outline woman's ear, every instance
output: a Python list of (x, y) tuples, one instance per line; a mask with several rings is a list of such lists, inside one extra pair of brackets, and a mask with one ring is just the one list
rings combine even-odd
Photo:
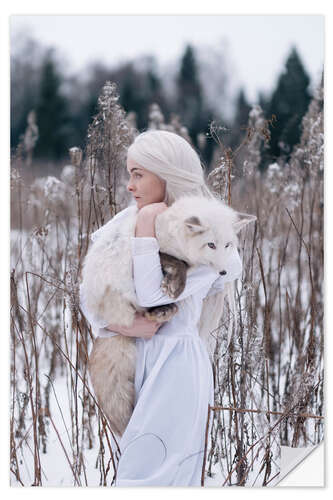
[(237, 212), (236, 213), (237, 217), (238, 215), (238, 219), (237, 221), (233, 223), (233, 228), (236, 234), (242, 229), (250, 223), (256, 221), (257, 217), (254, 215)]

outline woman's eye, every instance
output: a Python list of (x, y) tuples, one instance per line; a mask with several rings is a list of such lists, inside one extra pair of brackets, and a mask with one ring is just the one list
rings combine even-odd
[(140, 178), (143, 176), (140, 174), (136, 173), (135, 176)]
[(214, 243), (213, 242), (209, 242), (208, 245), (210, 248), (215, 249), (216, 249), (216, 247)]

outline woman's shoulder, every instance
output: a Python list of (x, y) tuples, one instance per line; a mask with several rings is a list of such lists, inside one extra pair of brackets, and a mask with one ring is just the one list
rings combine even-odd
[(132, 213), (135, 214), (137, 211), (137, 206), (135, 205), (131, 205), (120, 211), (114, 216), (105, 224), (91, 234), (91, 240), (94, 241), (107, 229), (115, 222), (120, 220), (124, 218), (128, 215)]

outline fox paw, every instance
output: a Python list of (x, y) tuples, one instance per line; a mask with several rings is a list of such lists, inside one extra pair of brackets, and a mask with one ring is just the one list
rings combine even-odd
[(171, 298), (175, 299), (180, 295), (184, 288), (184, 283), (182, 279), (180, 277), (176, 276), (172, 276), (166, 275), (163, 279), (161, 285), (162, 292), (166, 294)]
[(178, 306), (175, 304), (166, 304), (168, 305), (155, 306), (157, 307), (149, 308), (144, 314), (145, 317), (153, 321), (158, 321), (156, 322), (162, 323), (168, 321), (176, 314), (178, 310)]

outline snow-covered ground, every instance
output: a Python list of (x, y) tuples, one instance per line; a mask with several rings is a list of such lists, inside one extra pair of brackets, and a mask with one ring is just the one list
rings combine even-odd
[[(36, 227), (31, 231), (12, 231), (11, 269), (15, 271), (14, 277), (17, 287), (18, 311), (12, 300), (11, 405), (12, 439), (11, 482), (13, 486), (34, 484), (36, 473), (40, 463), (40, 484), (44, 486), (111, 486), (114, 471), (109, 447), (116, 447), (109, 431), (104, 432), (93, 397), (87, 392), (87, 387), (91, 389), (84, 359), (85, 342), (89, 353), (91, 340), (77, 307), (75, 296), (78, 282), (77, 255), (77, 228), (75, 223), (64, 224), (60, 221), (57, 226), (51, 222), (40, 229)], [(271, 306), (271, 330), (273, 342), (278, 342), (279, 328), (283, 329), (280, 348), (281, 368), (279, 375), (275, 366), (269, 380), (270, 407), (280, 409), (287, 391), (298, 390), (302, 381), (296, 378), (300, 356), (294, 346), (294, 339), (280, 315), (286, 308), (286, 293), (289, 297), (291, 307), (294, 300), (298, 271), (296, 264), (297, 252), (289, 256), (287, 264), (278, 271), (279, 251), (283, 247), (284, 237), (262, 239), (260, 250), (265, 277), (275, 283), (279, 278), (282, 292), (282, 306), (277, 298)], [(235, 339), (234, 358), (236, 389), (241, 395), (241, 377), (246, 376), (246, 397), (241, 404), (247, 408), (267, 408), (267, 395), (264, 388), (265, 376), (264, 358), (260, 355), (264, 326), (265, 298), (258, 262), (252, 283), (247, 282), (246, 290), (239, 284), (238, 289), (242, 294), (240, 300), (243, 321), (247, 326), (249, 297), (258, 290), (259, 304), (252, 332), (245, 326), (243, 333), (243, 344), (250, 342), (246, 360), (242, 359), (243, 351), (239, 339)], [(231, 419), (229, 411), (224, 411), (225, 427), (219, 429), (210, 476), (206, 476), (205, 487), (222, 487), (228, 471), (235, 465), (236, 450), (235, 417)], [(267, 444), (272, 454), (269, 461), (270, 472), (267, 486), (274, 486), (278, 478), (280, 454), (279, 430), (262, 441), (263, 446), (257, 456), (258, 446), (247, 456), (246, 467), (250, 469), (244, 486), (262, 486), (266, 467), (263, 460)], [(265, 415), (247, 414), (244, 419), (243, 454), (276, 422), (277, 416), (272, 416), (269, 423)], [(309, 298), (310, 288), (308, 276), (303, 272), (300, 282), (300, 308), (299, 326), (304, 335), (304, 347), (309, 339)], [(313, 442), (322, 434), (322, 427), (315, 431), (309, 419), (304, 425)], [(220, 368), (222, 381), (227, 379), (230, 367), (226, 358)], [(230, 391), (224, 386), (221, 405), (230, 406)], [(206, 469), (210, 462), (211, 439), (209, 438)], [(248, 259), (251, 241), (243, 252)], [(316, 376), (322, 372), (322, 365), (318, 363)], [(236, 484), (237, 477), (234, 473), (230, 484)], [(272, 380), (279, 380), (279, 388), (273, 385)], [(246, 365), (249, 371), (242, 373), (241, 368)], [(315, 336), (320, 340), (321, 332), (317, 331)], [(33, 419), (32, 407), (37, 415)], [(85, 380), (86, 388), (80, 377)]]

